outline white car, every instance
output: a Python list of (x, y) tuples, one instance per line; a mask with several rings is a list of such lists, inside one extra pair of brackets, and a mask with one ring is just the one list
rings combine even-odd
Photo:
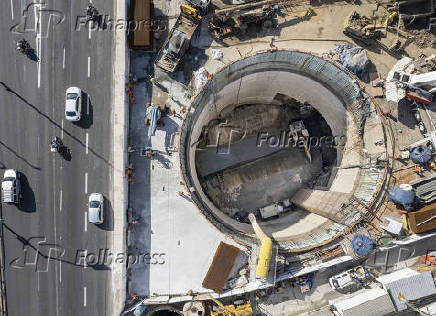
[(82, 99), (82, 92), (80, 88), (76, 87), (71, 87), (66, 90), (65, 114), (66, 119), (69, 121), (75, 122), (80, 121), (81, 117)]
[(5, 171), (3, 179), (1, 183), (2, 197), (2, 201), (5, 203), (18, 203), (21, 196), (20, 188), (19, 173), (13, 169), (9, 169)]
[(100, 193), (91, 193), (89, 197), (88, 219), (90, 223), (99, 224), (103, 223), (104, 220), (103, 215), (104, 196)]

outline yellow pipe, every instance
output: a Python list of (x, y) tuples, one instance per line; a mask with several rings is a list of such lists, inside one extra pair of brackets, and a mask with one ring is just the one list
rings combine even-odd
[(259, 253), (259, 257), (257, 266), (256, 271), (256, 276), (260, 277), (265, 278), (268, 276), (269, 267), (271, 258), (272, 256), (272, 240), (268, 237), (261, 239), (261, 247)]

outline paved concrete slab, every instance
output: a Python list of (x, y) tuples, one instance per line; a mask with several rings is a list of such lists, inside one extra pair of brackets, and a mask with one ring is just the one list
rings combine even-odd
[[(130, 193), (129, 207), (141, 218), (139, 224), (132, 224), (129, 234), (129, 253), (150, 254), (151, 258), (148, 262), (131, 264), (129, 270), (129, 293), (143, 296), (166, 295), (185, 295), (187, 291), (202, 292), (206, 291), (201, 285), (213, 258), (213, 256), (220, 241), (236, 245), (232, 240), (227, 238), (205, 219), (190, 200), (183, 184), (178, 165), (178, 152), (166, 151), (170, 145), (177, 145), (177, 132), (182, 121), (181, 117), (169, 115), (161, 119), (163, 124), (159, 126), (151, 142), (155, 154), (151, 159), (140, 156), (139, 150), (130, 154), (130, 161), (134, 166), (134, 181), (129, 184)], [(144, 148), (147, 144), (146, 134), (148, 128), (145, 124), (146, 104), (157, 101), (154, 96), (166, 94), (156, 85), (152, 87), (150, 81), (146, 80), (135, 85), (133, 90), (136, 101), (130, 108), (130, 126), (129, 145), (138, 148)], [(131, 71), (138, 78), (145, 77), (147, 70), (147, 66), (151, 59), (149, 54), (136, 54), (132, 56)], [(167, 100), (175, 108), (178, 98), (183, 98), (183, 93), (174, 96), (175, 101)], [(158, 78), (159, 84), (168, 85), (169, 81)], [(179, 192), (184, 192), (182, 197)]]

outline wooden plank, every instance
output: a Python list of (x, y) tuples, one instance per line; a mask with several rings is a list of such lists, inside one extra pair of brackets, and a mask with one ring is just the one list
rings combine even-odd
[(205, 277), (202, 283), (203, 287), (214, 291), (217, 293), (222, 293), (230, 273), (232, 269), (236, 259), (240, 251), (237, 247), (221, 242), (218, 247), (215, 253), (213, 260)]

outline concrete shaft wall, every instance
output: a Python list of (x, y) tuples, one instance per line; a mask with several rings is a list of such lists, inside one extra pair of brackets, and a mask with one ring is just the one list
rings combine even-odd
[[(292, 51), (275, 51), (260, 53), (235, 62), (214, 75), (194, 99), (182, 127), (180, 139), (180, 159), (183, 176), (194, 201), (200, 209), (219, 229), (241, 241), (249, 243), (254, 240), (251, 225), (240, 223), (230, 218), (215, 206), (207, 197), (203, 191), (197, 176), (195, 161), (196, 144), (199, 140), (202, 129), (211, 120), (217, 118), (218, 113), (230, 105), (255, 104), (281, 104), (276, 99), (277, 94), (281, 94), (302, 102), (307, 102), (319, 111), (329, 125), (334, 136), (346, 135), (349, 130), (355, 131), (360, 129), (368, 104), (361, 94), (359, 85), (346, 71), (330, 62), (309, 54)], [(291, 230), (286, 226), (281, 225), (268, 227), (268, 221), (263, 228), (278, 240), (286, 240), (288, 234)], [(306, 217), (313, 217), (313, 223), (320, 226), (324, 230), (328, 230), (327, 220), (314, 214), (310, 214)], [(298, 233), (303, 237), (305, 233), (312, 232), (317, 228), (307, 225), (299, 227)], [(342, 152), (338, 149), (338, 165), (342, 159)], [(325, 238), (331, 238), (327, 233)]]

